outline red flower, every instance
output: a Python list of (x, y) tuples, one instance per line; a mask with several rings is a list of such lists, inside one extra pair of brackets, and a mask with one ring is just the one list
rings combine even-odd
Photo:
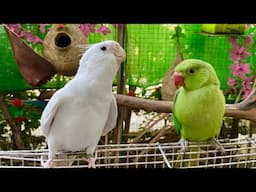
[(57, 24), (57, 29), (62, 28), (66, 27), (65, 26), (65, 24)]
[(21, 100), (17, 98), (14, 98), (13, 103), (14, 106), (18, 108), (22, 107), (22, 103), (23, 104)]
[(15, 122), (20, 123), (25, 120), (25, 117), (21, 116), (15, 118)]
[(127, 95), (130, 96), (131, 96), (135, 97), (136, 95), (133, 91), (129, 91)]

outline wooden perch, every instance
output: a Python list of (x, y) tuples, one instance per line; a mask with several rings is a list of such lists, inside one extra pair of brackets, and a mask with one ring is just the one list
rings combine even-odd
[[(141, 109), (147, 111), (151, 111), (165, 113), (171, 113), (172, 111), (173, 103), (172, 101), (154, 100), (135, 97), (124, 95), (119, 94), (115, 94), (117, 101), (118, 105), (130, 108), (131, 109)], [(240, 103), (234, 104), (226, 104), (225, 118), (226, 117), (232, 117), (249, 120), (256, 121), (256, 89), (254, 89), (251, 93), (245, 100)], [(45, 92), (39, 97), (42, 99), (49, 99), (54, 93), (54, 91), (50, 92)]]
[(250, 94), (246, 99), (239, 103), (231, 105), (231, 108), (243, 110), (250, 110), (256, 107), (256, 89), (255, 89), (253, 90), (252, 90)]
[[(128, 107), (134, 109), (142, 109), (146, 111), (152, 111), (166, 113), (170, 113), (172, 112), (173, 102), (171, 101), (159, 101), (134, 97), (123, 95), (116, 94), (117, 104), (123, 106)], [(253, 94), (252, 94), (245, 100), (242, 102), (238, 104), (226, 104), (225, 118), (226, 117), (232, 117), (249, 120), (256, 121), (256, 107), (255, 109), (256, 101), (256, 92), (254, 89)], [(246, 109), (251, 109), (249, 110)]]

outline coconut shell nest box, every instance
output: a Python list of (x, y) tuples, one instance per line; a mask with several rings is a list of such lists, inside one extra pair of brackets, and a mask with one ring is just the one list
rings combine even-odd
[(43, 56), (49, 61), (50, 61), (55, 68), (57, 73), (68, 76), (74, 76), (77, 71), (79, 65), (79, 61), (81, 57), (81, 51), (78, 45), (87, 43), (87, 39), (80, 29), (78, 24), (66, 24), (68, 25), (61, 24), (57, 24), (52, 27), (47, 34), (43, 42)]

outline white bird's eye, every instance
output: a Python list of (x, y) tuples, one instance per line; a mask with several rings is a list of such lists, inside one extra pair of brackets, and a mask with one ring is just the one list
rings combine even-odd
[(102, 46), (101, 49), (101, 50), (105, 51), (107, 49), (106, 46)]

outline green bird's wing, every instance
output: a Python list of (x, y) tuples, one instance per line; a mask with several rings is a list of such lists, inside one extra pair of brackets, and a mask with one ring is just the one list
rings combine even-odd
[(176, 132), (178, 135), (181, 135), (181, 126), (182, 128), (181, 124), (177, 118), (175, 112), (175, 106), (177, 98), (181, 90), (182, 89), (178, 89), (175, 94), (174, 98), (173, 107), (173, 111), (172, 109), (173, 113), (173, 120)]

